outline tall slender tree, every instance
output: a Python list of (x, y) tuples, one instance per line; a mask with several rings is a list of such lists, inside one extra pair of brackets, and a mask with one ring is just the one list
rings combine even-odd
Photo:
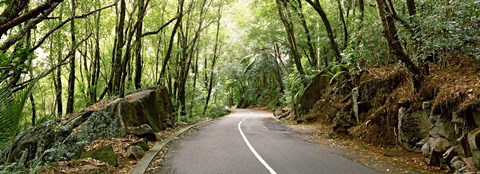
[(377, 10), (381, 20), (384, 32), (384, 36), (386, 39), (390, 48), (400, 61), (405, 64), (405, 65), (410, 72), (412, 76), (414, 89), (417, 91), (420, 89), (422, 81), (424, 77), (419, 68), (414, 63), (404, 49), (397, 34), (397, 30), (393, 16), (393, 12), (391, 11), (393, 7), (388, 6), (385, 0), (376, 0), (376, 4)]
[(291, 1), (292, 6), (293, 8), (297, 13), (299, 15), (301, 24), (305, 32), (306, 37), (307, 41), (307, 45), (310, 59), (311, 65), (315, 67), (319, 66), (318, 62), (319, 63), (317, 55), (315, 46), (312, 39), (312, 34), (307, 24), (305, 15), (303, 11), (303, 7), (302, 2), (301, 0), (297, 0), (295, 4), (299, 7), (297, 9), (294, 4), (295, 1)]
[[(69, 114), (69, 113), (73, 113), (74, 109), (74, 104), (75, 84), (75, 75), (76, 57), (75, 50), (74, 52), (70, 58), (70, 69), (68, 83), (68, 90), (67, 95), (68, 93), (67, 102), (66, 113)], [(74, 50), (75, 49), (76, 45), (76, 32), (75, 27), (76, 5), (76, 0), (71, 0), (71, 17), (72, 19), (70, 23), (71, 45), (72, 50)]]
[(291, 53), (296, 67), (298, 71), (302, 78), (303, 83), (305, 86), (308, 85), (306, 80), (305, 79), (305, 74), (301, 60), (301, 57), (299, 52), (294, 29), (293, 23), (291, 22), (291, 18), (290, 11), (285, 0), (276, 0), (277, 9), (287, 34), (287, 39), (289, 43)]
[(341, 63), (342, 59), (338, 46), (338, 45), (335, 39), (335, 35), (334, 34), (330, 23), (326, 13), (325, 12), (319, 1), (320, 0), (315, 0), (315, 2), (314, 2), (311, 0), (304, 0), (311, 5), (320, 16), (324, 24), (325, 30), (326, 28), (327, 35), (329, 39), (331, 47), (334, 53), (336, 60), (337, 63)]
[(125, 0), (121, 0), (120, 3), (119, 12), (117, 22), (116, 35), (114, 49), (112, 60), (112, 67), (111, 78), (109, 84), (110, 95), (115, 95), (120, 94), (121, 88), (121, 84), (123, 68), (122, 64), (123, 48), (125, 44), (125, 35), (124, 30), (125, 30), (126, 8), (126, 4)]
[(222, 14), (223, 3), (221, 3), (218, 8), (217, 15), (218, 15), (216, 28), (215, 37), (215, 41), (212, 59), (212, 64), (211, 64), (209, 81), (208, 83), (207, 96), (205, 104), (203, 111), (203, 114), (205, 114), (207, 110), (209, 104), (212, 91), (213, 87), (214, 77), (214, 72), (217, 60), (219, 57), (220, 42), (219, 39), (221, 22)]

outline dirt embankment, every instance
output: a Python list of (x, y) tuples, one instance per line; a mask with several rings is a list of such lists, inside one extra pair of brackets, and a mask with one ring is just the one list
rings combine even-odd
[(312, 121), (323, 124), (330, 125), (336, 133), (346, 135), (364, 142), (380, 146), (400, 147), (413, 152), (422, 152), (425, 164), (432, 166), (438, 166), (444, 169), (461, 172), (474, 171), (480, 167), (480, 152), (476, 145), (480, 142), (480, 62), (467, 59), (455, 59), (451, 58), (439, 65), (429, 62), (430, 72), (425, 78), (420, 90), (414, 92), (410, 74), (401, 64), (394, 64), (379, 68), (368, 68), (354, 81), (358, 82), (350, 92), (342, 93), (335, 84), (313, 92), (323, 94), (309, 110), (300, 116), (293, 117), (299, 122)]

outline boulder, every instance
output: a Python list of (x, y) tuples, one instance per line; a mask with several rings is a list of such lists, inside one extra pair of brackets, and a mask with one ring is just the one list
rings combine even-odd
[(425, 111), (421, 111), (413, 112), (409, 109), (402, 107), (398, 110), (398, 133), (397, 140), (401, 146), (410, 151), (420, 151), (423, 144), (419, 143), (423, 140), (429, 137), (429, 130), (430, 126), (428, 122), (428, 113)]
[[(44, 162), (59, 161), (75, 159), (79, 158), (85, 146), (96, 140), (115, 137), (121, 137), (126, 135), (127, 131), (126, 127), (134, 125), (139, 126), (143, 124), (154, 125), (159, 129), (174, 125), (173, 113), (174, 109), (169, 97), (168, 91), (164, 87), (157, 90), (150, 90), (137, 93), (127, 96), (127, 100), (122, 98), (116, 100), (97, 110), (89, 110), (70, 115), (69, 119), (48, 121), (19, 133), (14, 140), (15, 146), (11, 148), (12, 158), (9, 162), (18, 162), (22, 153), (26, 152), (26, 162), (30, 161), (34, 159), (38, 159)], [(0, 153), (0, 158), (5, 159), (10, 152), (10, 148), (5, 148)], [(151, 139), (156, 138), (150, 129), (147, 138)]]
[(135, 146), (129, 146), (127, 152), (129, 158), (134, 160), (138, 160), (142, 158), (145, 154), (145, 151), (141, 148), (143, 147)]
[[(94, 111), (85, 111), (73, 116), (71, 119), (65, 120), (61, 122), (57, 120), (51, 120), (40, 124), (34, 127), (28, 129), (20, 133), (15, 137), (14, 142), (15, 146), (13, 146), (11, 153), (11, 157), (10, 162), (17, 162), (22, 155), (23, 152), (27, 152), (26, 161), (42, 158), (44, 156), (44, 152), (50, 149), (57, 147), (72, 133), (72, 129), (80, 125), (92, 115)], [(6, 148), (0, 153), (3, 160), (7, 158), (10, 148)]]
[(428, 166), (429, 165), (438, 165), (444, 159), (440, 159), (444, 156), (443, 155), (448, 149), (451, 145), (449, 141), (447, 139), (443, 138), (436, 138), (430, 137), (428, 141), (422, 146), (421, 151)]
[[(52, 147), (55, 140), (54, 132), (55, 133), (54, 129), (59, 122), (53, 121), (48, 121), (37, 126), (26, 130), (17, 135), (14, 141), (15, 147), (14, 145), (12, 149), (11, 154), (12, 159), (6, 161), (15, 162), (19, 161), (21, 156), (23, 152), (27, 152), (27, 160), (31, 160), (39, 157), (37, 150), (41, 151), (41, 150), (45, 151), (47, 149)], [(5, 150), (2, 154), (2, 159), (6, 159), (9, 155), (9, 152)], [(6, 149), (10, 149), (9, 145)]]
[(143, 150), (148, 151), (149, 149), (148, 143), (147, 139), (143, 139), (142, 137), (142, 139), (131, 144), (130, 146), (138, 146), (142, 148)]
[(422, 152), (423, 158), (427, 164), (428, 165), (434, 165), (439, 163), (438, 158), (436, 156), (439, 154), (434, 153), (431, 145), (435, 140), (434, 138), (430, 138), (425, 144), (424, 143), (421, 150)]
[(444, 138), (437, 138), (431, 145), (431, 147), (434, 152), (438, 152), (442, 154), (448, 150), (448, 149), (451, 145), (450, 141)]
[(121, 106), (121, 116), (123, 120), (126, 124), (126, 126), (139, 126), (143, 124), (147, 124), (151, 126), (155, 131), (159, 131), (163, 130), (168, 127), (173, 127), (175, 122), (173, 116), (174, 109), (170, 99), (168, 91), (163, 87), (157, 90), (148, 90), (132, 94), (126, 96), (127, 102)]
[(473, 159), (473, 165), (474, 163), (475, 167), (480, 168), (480, 128), (478, 128), (473, 130), (468, 133), (468, 141), (471, 152)]
[(133, 128), (131, 131), (132, 134), (138, 136), (136, 137), (145, 138), (150, 141), (155, 141), (157, 140), (155, 132), (148, 124), (144, 124), (138, 127)]
[(112, 145), (108, 145), (108, 146), (99, 147), (82, 153), (80, 157), (81, 159), (88, 158), (92, 158), (106, 163), (113, 166), (117, 167), (118, 165), (118, 156), (114, 151)]
[(455, 142), (457, 138), (457, 136), (455, 132), (455, 127), (454, 123), (452, 123), (451, 119), (448, 119), (442, 116), (438, 115), (434, 116), (430, 116), (430, 125), (431, 123), (430, 136), (431, 136), (435, 138), (442, 137), (447, 139), (451, 142)]
[(75, 159), (79, 157), (85, 146), (96, 140), (114, 137), (121, 137), (126, 135), (126, 128), (118, 112), (120, 105), (127, 101), (123, 99), (117, 99), (109, 104), (105, 107), (93, 113), (89, 116), (87, 120), (77, 127), (73, 129), (71, 133), (64, 140), (60, 142), (57, 141), (54, 147), (46, 151), (43, 155), (44, 160), (49, 161), (53, 161)]

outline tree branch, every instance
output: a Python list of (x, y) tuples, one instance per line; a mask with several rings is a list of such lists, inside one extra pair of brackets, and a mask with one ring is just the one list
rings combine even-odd
[(179, 16), (175, 16), (175, 17), (171, 19), (166, 23), (161, 26), (160, 27), (160, 28), (154, 31), (147, 32), (143, 34), (142, 33), (142, 37), (147, 37), (145, 36), (153, 35), (157, 34), (166, 27), (174, 21), (178, 19)]
[(48, 0), (48, 1), (42, 4), (30, 11), (7, 22), (0, 25), (0, 36), (4, 34), (10, 29), (25, 22), (38, 16), (45, 13), (45, 12), (50, 10), (52, 7), (56, 7), (59, 3), (64, 1), (62, 0)]
[[(5, 52), (14, 44), (24, 37), (26, 33), (30, 31), (33, 28), (39, 23), (43, 21), (60, 3), (61, 2), (55, 2), (54, 4), (50, 6), (50, 8), (46, 10), (36, 18), (27, 23), (19, 32), (5, 40), (1, 45), (0, 48), (0, 52)], [(1, 33), (0, 35), (1, 37)]]
[[(69, 63), (67, 60), (75, 53), (75, 50), (92, 36), (92, 34), (91, 34), (85, 38), (81, 41), (75, 45), (73, 49), (69, 51), (69, 52), (58, 64), (47, 70), (42, 73), (42, 74), (46, 76), (47, 75), (54, 71), (58, 68)], [(35, 78), (33, 78), (15, 86), (14, 87), (12, 91), (12, 93), (18, 92), (19, 91), (23, 89), (33, 80), (35, 80)]]
[(0, 16), (0, 24), (3, 24), (17, 17), (20, 13), (22, 11), (27, 7), (28, 1), (24, 0), (17, 0), (10, 2), (10, 3), (5, 9)]
[(410, 33), (414, 34), (414, 30), (413, 29), (409, 23), (399, 16), (398, 15), (395, 9), (391, 0), (388, 0), (387, 5), (388, 8), (391, 13), (390, 13), (386, 15), (391, 15), (393, 18), (401, 23), (405, 29), (407, 29)]
[(112, 4), (95, 10), (81, 15), (79, 16), (75, 16), (74, 18), (70, 17), (70, 18), (64, 21), (58, 25), (53, 29), (48, 32), (45, 36), (41, 38), (37, 44), (31, 49), (30, 48), (30, 52), (33, 52), (43, 44), (45, 40), (55, 32), (61, 28), (66, 24), (71, 21), (75, 18), (76, 19), (85, 18), (91, 15), (104, 10), (114, 6), (120, 1), (118, 0)]

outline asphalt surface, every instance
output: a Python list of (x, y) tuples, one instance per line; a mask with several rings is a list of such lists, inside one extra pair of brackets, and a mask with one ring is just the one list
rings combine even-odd
[(271, 117), (271, 113), (253, 110), (237, 109), (227, 116), (199, 128), (199, 130), (187, 135), (179, 140), (171, 150), (166, 154), (166, 158), (162, 165), (162, 173), (195, 174), (271, 174), (275, 173), (282, 174), (324, 174), (343, 173), (347, 174), (356, 173), (379, 173), (374, 170), (353, 161), (343, 156), (342, 152), (329, 148), (324, 145), (307, 141), (304, 135), (293, 132), (276, 121)]

